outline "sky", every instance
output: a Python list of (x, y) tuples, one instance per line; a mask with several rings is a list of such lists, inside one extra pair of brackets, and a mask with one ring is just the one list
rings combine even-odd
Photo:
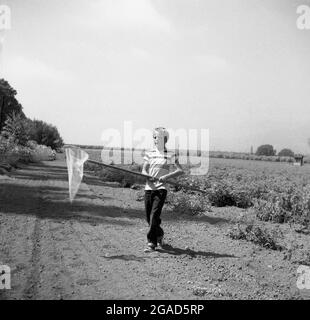
[(111, 128), (119, 130), (123, 142), (124, 121), (131, 121), (133, 130), (146, 129), (162, 126), (175, 130), (209, 129), (210, 150), (249, 152), (252, 145), (255, 151), (260, 144), (272, 144), (278, 151), (287, 147), (296, 152), (310, 153), (310, 147), (307, 142), (310, 137), (310, 30), (299, 30), (296, 24), (298, 16), (296, 10), (299, 5), (310, 5), (310, 0), (99, 0), (0, 0), (0, 4), (8, 5), (11, 10), (11, 29), (5, 31), (1, 51), (1, 74), (18, 92), (17, 98), (23, 106), (25, 114), (29, 117), (43, 120), (57, 126), (66, 143), (102, 145), (102, 133)]

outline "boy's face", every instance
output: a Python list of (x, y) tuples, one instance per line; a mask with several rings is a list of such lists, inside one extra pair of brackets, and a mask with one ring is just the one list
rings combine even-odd
[(164, 136), (159, 134), (158, 132), (154, 132), (153, 134), (153, 138), (154, 144), (158, 150), (164, 150), (165, 146), (165, 140)]

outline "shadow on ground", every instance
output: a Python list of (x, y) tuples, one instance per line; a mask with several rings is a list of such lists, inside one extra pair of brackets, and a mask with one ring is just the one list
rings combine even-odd
[(167, 253), (173, 255), (186, 255), (190, 256), (194, 258), (199, 256), (203, 257), (222, 258), (236, 258), (236, 256), (228, 254), (220, 254), (212, 252), (196, 251), (189, 249), (183, 249), (166, 244), (163, 248), (159, 248), (155, 250), (158, 251), (162, 253)]
[[(32, 180), (49, 180), (68, 181), (68, 174), (66, 166), (60, 166), (42, 162), (43, 163), (39, 163), (28, 165), (21, 165), (20, 170), (17, 170), (9, 175), (18, 179), (25, 180), (31, 179)], [(84, 172), (84, 176), (83, 180), (88, 184), (98, 186), (102, 186), (117, 187), (110, 184), (100, 180), (96, 177), (90, 172)]]
[[(31, 180), (58, 180), (67, 181), (67, 170), (65, 166), (59, 166), (55, 163), (41, 163), (33, 165), (25, 166), (22, 170), (13, 172), (11, 180), (0, 183), (0, 213), (13, 214), (34, 215), (42, 219), (47, 218), (58, 220), (62, 220), (75, 219), (86, 223), (95, 224), (100, 223), (133, 225), (136, 223), (128, 218), (146, 219), (143, 208), (139, 209), (130, 208), (126, 207), (105, 205), (104, 200), (109, 198), (103, 195), (97, 196), (91, 191), (80, 190), (75, 201), (71, 204), (68, 199), (68, 193), (67, 184), (63, 187), (53, 185), (49, 187), (48, 183), (42, 186), (38, 183), (30, 184)], [(222, 218), (207, 216), (198, 217), (187, 215), (180, 216), (166, 210), (163, 213), (163, 219), (173, 221), (178, 220), (204, 222), (212, 224), (223, 222), (229, 222), (229, 220)], [(92, 177), (86, 176), (85, 183), (91, 187), (93, 185), (106, 186), (105, 182), (101, 182), (97, 177)], [(114, 218), (123, 218), (123, 220), (113, 219)], [(29, 181), (23, 183), (24, 179)]]
[[(210, 258), (239, 258), (234, 255), (226, 254), (221, 254), (213, 252), (197, 251), (196, 251), (189, 249), (183, 249), (171, 246), (172, 245), (165, 245), (165, 248), (161, 249), (157, 248), (155, 252), (157, 252), (167, 254), (180, 256), (182, 255), (189, 256), (193, 258), (201, 257)], [(146, 253), (144, 257), (139, 257), (135, 255), (122, 255), (104, 256), (105, 259), (110, 260), (115, 260), (115, 259), (127, 261), (134, 261), (141, 262), (145, 261), (146, 258), (151, 258), (150, 254)]]
[(113, 260), (118, 259), (116, 260), (133, 261), (141, 262), (145, 261), (146, 258), (144, 257), (139, 257), (135, 255), (116, 255), (112, 256), (104, 256), (105, 259), (109, 260)]

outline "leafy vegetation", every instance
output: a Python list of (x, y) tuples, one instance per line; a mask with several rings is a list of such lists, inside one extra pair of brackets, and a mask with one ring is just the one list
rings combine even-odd
[(48, 146), (55, 150), (56, 150), (60, 149), (63, 145), (63, 140), (60, 135), (57, 128), (54, 126), (43, 121), (39, 120), (29, 120), (29, 136), (30, 140), (36, 141), (39, 144)]
[(9, 116), (10, 116), (14, 113), (19, 114), (23, 117), (25, 117), (24, 113), (23, 113), (21, 104), (17, 101), (16, 96), (17, 93), (15, 89), (13, 89), (7, 81), (3, 79), (0, 79), (0, 132), (2, 131)]
[(0, 79), (0, 158), (1, 166), (8, 168), (11, 166), (16, 166), (18, 162), (27, 162), (45, 160), (54, 160), (57, 154), (51, 149), (58, 149), (62, 147), (63, 141), (56, 127), (41, 121), (28, 119), (22, 111), (22, 107), (15, 97), (17, 93), (4, 79)]
[[(210, 158), (210, 168), (208, 174), (203, 176), (191, 176), (189, 175), (181, 176), (178, 180), (181, 184), (195, 187), (206, 191), (206, 194), (202, 196), (195, 192), (180, 188), (173, 189), (183, 195), (184, 199), (178, 199), (184, 204), (188, 199), (188, 197), (199, 199), (199, 202), (202, 198), (211, 205), (217, 207), (230, 206), (234, 206), (242, 208), (252, 208), (258, 220), (279, 223), (298, 223), (308, 228), (310, 225), (309, 221), (310, 217), (310, 189), (308, 186), (310, 183), (310, 167), (306, 165), (302, 167), (295, 167), (285, 162), (272, 163), (263, 161), (254, 163), (250, 161)], [(104, 170), (100, 175), (106, 180), (119, 181), (117, 182), (129, 181), (128, 186), (132, 185), (136, 181), (136, 177), (127, 177), (125, 180), (123, 175), (119, 174), (112, 170)], [(100, 150), (87, 150), (91, 158), (96, 160), (100, 160)], [(141, 166), (136, 165), (133, 169), (141, 172)], [(144, 178), (139, 183), (145, 183)], [(190, 203), (194, 204), (195, 200)], [(177, 204), (175, 208), (177, 211)]]
[(266, 200), (258, 200), (255, 205), (256, 215), (258, 219), (265, 221), (271, 221), (279, 223), (290, 222), (297, 223), (305, 226), (309, 226), (310, 220), (310, 189), (308, 185), (307, 187), (297, 188), (296, 189), (292, 187), (286, 189), (286, 192), (271, 192), (268, 196)]
[(246, 240), (268, 249), (277, 250), (281, 251), (281, 250), (285, 249), (279, 242), (283, 236), (279, 230), (274, 229), (270, 231), (258, 225), (253, 224), (243, 225), (238, 224), (235, 228), (231, 229), (228, 235), (233, 239), (238, 240)]
[(278, 154), (278, 156), (283, 157), (294, 157), (294, 152), (292, 150), (285, 148), (286, 149), (282, 149)]
[(179, 214), (186, 214), (192, 216), (204, 213), (211, 210), (211, 205), (207, 198), (202, 195), (195, 195), (186, 193), (181, 191), (182, 192), (172, 192), (168, 195), (167, 202), (170, 206), (173, 211)]
[(257, 148), (256, 155), (261, 156), (274, 156), (276, 154), (276, 150), (274, 150), (273, 146), (268, 144), (264, 145), (262, 145)]
[(12, 114), (8, 116), (6, 122), (5, 120), (5, 125), (1, 133), (1, 137), (5, 139), (9, 139), (12, 143), (18, 144), (16, 145), (26, 146), (27, 143), (29, 139), (29, 129), (28, 120), (20, 113), (13, 112)]

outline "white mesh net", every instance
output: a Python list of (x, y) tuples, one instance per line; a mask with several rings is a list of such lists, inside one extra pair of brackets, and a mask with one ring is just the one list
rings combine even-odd
[(68, 173), (69, 188), (69, 192), (70, 202), (72, 203), (78, 191), (81, 182), (83, 177), (83, 168), (85, 161), (87, 161), (88, 157), (89, 157), (87, 153), (82, 150), (78, 148), (74, 148), (70, 147), (72, 148), (66, 148), (65, 150), (66, 154), (66, 158)]

